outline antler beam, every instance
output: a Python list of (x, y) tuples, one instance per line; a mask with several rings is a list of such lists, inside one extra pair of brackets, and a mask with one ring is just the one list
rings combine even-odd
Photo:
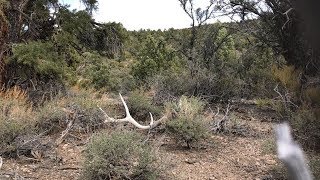
[(129, 109), (121, 94), (119, 92), (120, 97), (125, 109), (126, 115), (126, 117), (121, 119), (116, 119), (109, 116), (108, 115), (103, 109), (99, 107), (99, 108), (103, 113), (106, 119), (104, 122), (106, 123), (113, 122), (127, 122), (131, 123), (138, 128), (143, 129), (152, 129), (160, 124), (163, 120), (167, 119), (167, 116), (165, 115), (158, 120), (156, 121), (155, 122), (152, 115), (149, 111), (150, 117), (150, 124), (148, 125), (142, 125), (137, 122), (131, 115), (129, 111)]

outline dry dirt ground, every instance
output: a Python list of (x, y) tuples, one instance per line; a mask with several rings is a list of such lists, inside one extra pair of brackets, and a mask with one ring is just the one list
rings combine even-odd
[[(154, 141), (160, 142), (158, 153), (159, 158), (158, 160), (163, 166), (162, 168), (166, 175), (160, 179), (195, 180), (213, 180), (217, 179), (238, 180), (252, 179), (256, 180), (261, 179), (268, 180), (273, 179), (277, 179), (271, 172), (279, 163), (274, 154), (273, 139), (273, 126), (276, 120), (274, 114), (270, 111), (264, 111), (252, 106), (240, 107), (233, 110), (230, 118), (236, 121), (234, 129), (228, 133), (222, 134), (212, 135), (198, 147), (190, 150), (178, 145), (168, 137), (156, 134)], [(80, 178), (83, 159), (81, 155), (84, 149), (90, 135), (86, 134), (80, 135), (73, 135), (70, 133), (64, 142), (54, 149), (54, 153), (49, 156), (43, 156), (39, 155), (39, 157), (31, 158), (22, 157), (14, 159), (5, 158), (3, 166), (0, 171), (0, 179), (37, 179), (42, 180), (46, 179), (51, 180), (76, 179)], [(58, 137), (49, 137), (53, 139)]]

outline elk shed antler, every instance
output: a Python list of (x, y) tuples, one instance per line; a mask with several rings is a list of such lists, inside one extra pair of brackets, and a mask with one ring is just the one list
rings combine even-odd
[(111, 122), (127, 122), (131, 123), (138, 128), (143, 129), (152, 129), (157, 126), (163, 121), (168, 117), (165, 115), (158, 120), (156, 121), (155, 122), (152, 115), (149, 111), (151, 121), (149, 125), (142, 125), (137, 122), (131, 115), (129, 111), (129, 109), (121, 94), (119, 92), (120, 97), (125, 109), (126, 115), (126, 117), (121, 119), (116, 119), (109, 116), (108, 115), (100, 106), (99, 108), (103, 113), (105, 117), (106, 118), (104, 122), (106, 123)]

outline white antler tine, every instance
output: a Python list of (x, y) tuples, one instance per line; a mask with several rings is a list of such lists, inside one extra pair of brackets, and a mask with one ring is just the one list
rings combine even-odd
[(1, 155), (0, 158), (0, 170), (2, 168), (3, 162)]
[(97, 106), (102, 113), (103, 113), (106, 118), (110, 119), (110, 118), (106, 112), (98, 105)]
[(121, 94), (122, 93), (119, 93), (120, 97), (125, 109), (126, 114), (126, 118), (127, 116), (128, 118), (132, 116), (131, 115), (129, 111), (128, 107)]
[(149, 112), (151, 121), (150, 122), (150, 126), (152, 126), (154, 122), (154, 120), (151, 112)]

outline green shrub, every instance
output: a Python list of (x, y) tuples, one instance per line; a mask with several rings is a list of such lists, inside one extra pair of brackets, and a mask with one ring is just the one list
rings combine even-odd
[(191, 148), (191, 143), (194, 143), (206, 137), (207, 130), (204, 123), (202, 119), (178, 118), (175, 119), (171, 121), (169, 121), (166, 125), (166, 127), (169, 132), (174, 138), (178, 140), (183, 141), (186, 143), (188, 148)]
[(297, 93), (299, 92), (299, 89), (301, 85), (300, 79), (301, 71), (300, 69), (297, 69), (293, 66), (285, 66), (281, 68), (274, 66), (272, 68), (272, 73), (274, 77), (277, 81), (279, 81), (287, 88), (292, 92)]
[(145, 41), (142, 45), (142, 47), (141, 51), (138, 55), (138, 59), (137, 63), (134, 64), (132, 71), (133, 76), (141, 83), (145, 83), (147, 79), (165, 70), (174, 69), (179, 67), (180, 63), (178, 59), (174, 49), (166, 44), (165, 40), (163, 37), (157, 38), (152, 37), (154, 36), (148, 35)]
[(105, 133), (96, 134), (91, 141), (87, 146), (85, 153), (85, 160), (83, 176), (84, 179), (93, 179), (91, 180), (100, 179), (154, 179), (155, 177), (154, 171), (151, 167), (154, 160), (152, 148), (147, 144), (142, 142), (142, 138), (139, 134), (132, 132), (114, 132), (109, 135)]
[(166, 105), (166, 109), (173, 110), (173, 113), (176, 114), (173, 119), (166, 123), (166, 128), (171, 136), (178, 141), (182, 141), (186, 143), (188, 148), (191, 148), (191, 143), (196, 143), (202, 139), (206, 138), (208, 130), (205, 125), (203, 111), (205, 103), (194, 97), (188, 98), (186, 96), (182, 96), (178, 103), (170, 103)]
[(94, 53), (87, 53), (89, 52), (83, 54), (86, 60), (79, 65), (83, 67), (83, 69), (80, 69), (79, 74), (82, 78), (80, 78), (79, 84), (84, 87), (93, 87), (96, 89), (104, 89), (110, 91), (127, 91), (132, 90), (135, 86), (135, 82), (133, 78), (130, 74), (130, 69), (126, 62), (120, 62), (106, 58)]
[(318, 105), (319, 107), (320, 103), (320, 87), (308, 87), (307, 89), (306, 87), (304, 94), (305, 94), (305, 98), (303, 99), (307, 100), (307, 102), (315, 106)]
[(32, 73), (43, 76), (58, 79), (63, 77), (66, 69), (66, 63), (61, 55), (56, 51), (54, 44), (50, 42), (46, 42), (34, 41), (35, 42), (30, 42), (26, 44), (16, 44), (13, 48), (13, 57), (9, 59), (8, 64), (15, 64), (16, 67), (25, 68), (19, 73), (22, 73), (28, 77)]
[(139, 120), (149, 120), (150, 118), (149, 112), (150, 112), (155, 116), (161, 115), (160, 114), (161, 111), (160, 108), (155, 105), (153, 105), (152, 100), (152, 99), (146, 96), (143, 91), (139, 90), (134, 90), (130, 95), (128, 99), (128, 103), (131, 115), (135, 118)]

